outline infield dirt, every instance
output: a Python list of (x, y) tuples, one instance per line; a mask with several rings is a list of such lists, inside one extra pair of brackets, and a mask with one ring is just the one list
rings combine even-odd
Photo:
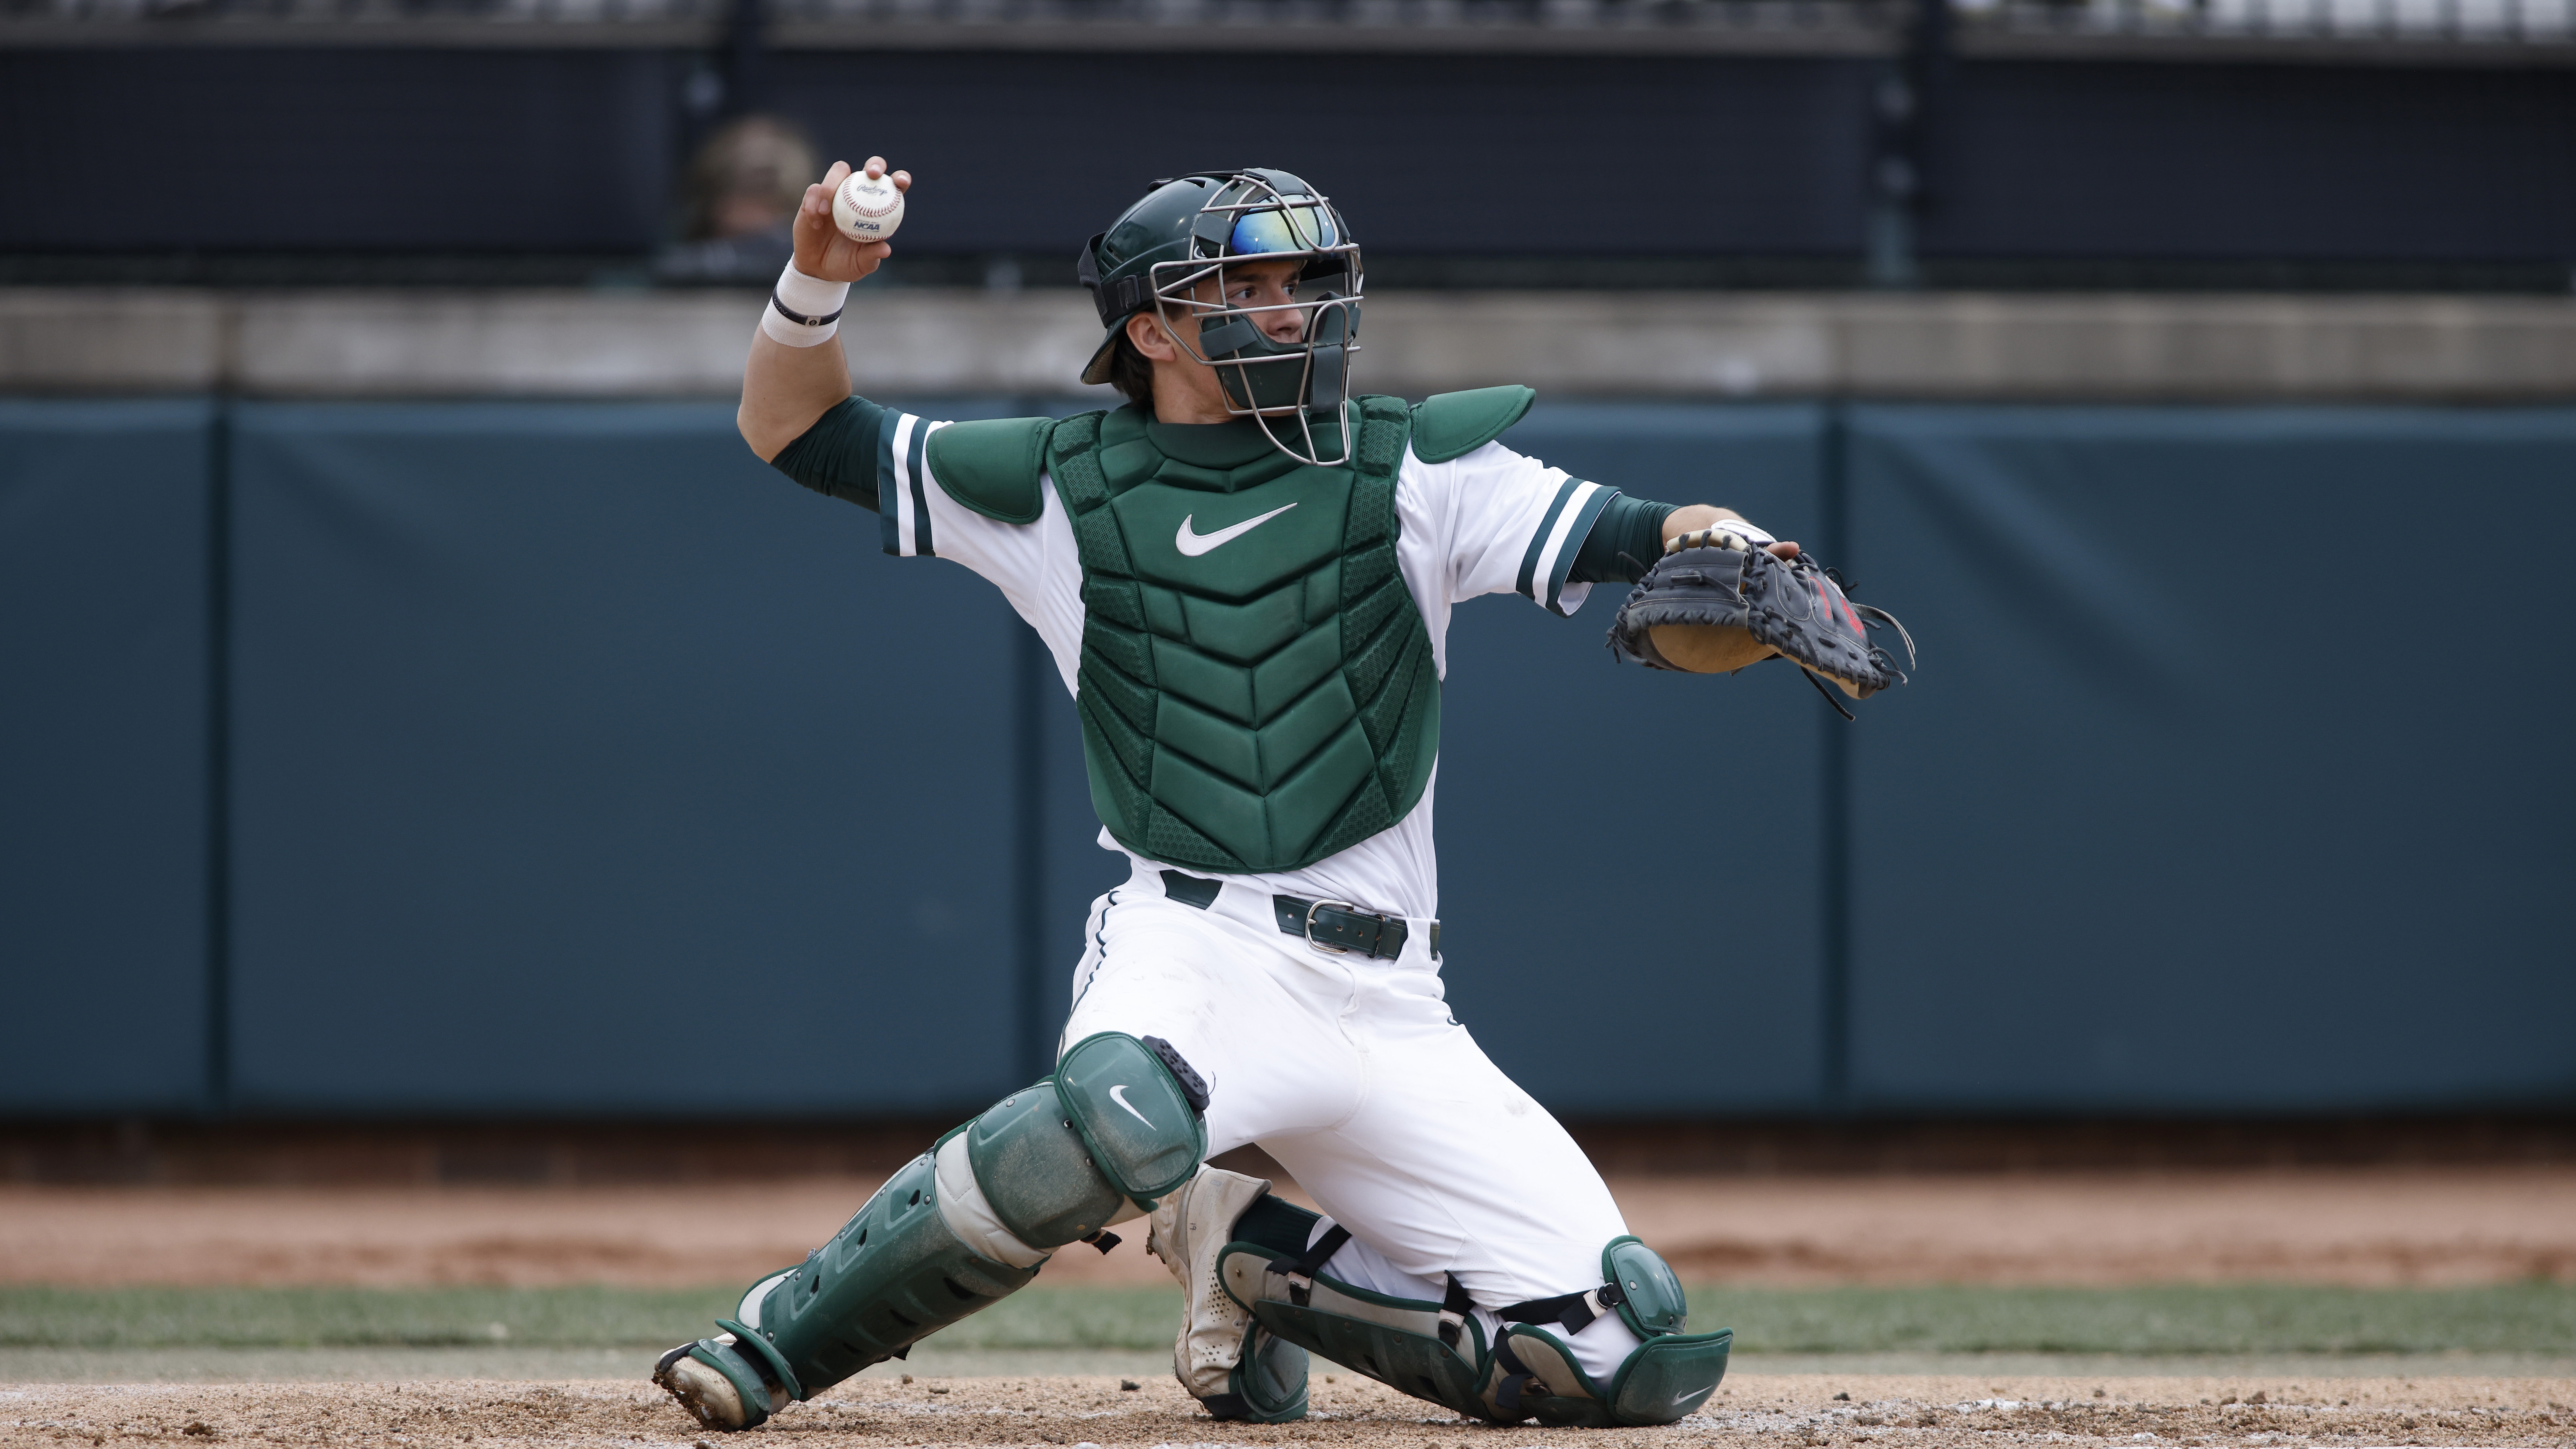
[[(217, 1444), (323, 1449), (509, 1449), (521, 1445), (678, 1449), (790, 1442), (825, 1449), (915, 1446), (1400, 1446), (1459, 1449), (1511, 1441), (1541, 1449), (1750, 1443), (1817, 1449), (1946, 1449), (2028, 1443), (2205, 1446), (2529, 1445), (2576, 1449), (2576, 1379), (2468, 1377), (2068, 1377), (1738, 1373), (1702, 1413), (1662, 1430), (1577, 1431), (1482, 1427), (1319, 1364), (1310, 1419), (1272, 1428), (1207, 1420), (1164, 1373), (1119, 1377), (914, 1377), (874, 1370), (734, 1441), (703, 1434), (640, 1375), (620, 1381), (0, 1384), (0, 1445)], [(1835, 1283), (2124, 1283), (2261, 1279), (2379, 1286), (2576, 1279), (2576, 1170), (2541, 1168), (1874, 1178), (1624, 1178), (1613, 1182), (1632, 1223), (1701, 1280), (1796, 1286)], [(646, 1188), (0, 1188), (0, 1280), (75, 1285), (260, 1283), (701, 1285), (746, 1280), (827, 1237), (874, 1184), (844, 1179)], [(1059, 1281), (1169, 1282), (1133, 1243), (1106, 1258), (1070, 1254)]]
[(2111, 1445), (2576, 1445), (2576, 1390), (2566, 1379), (2312, 1379), (2296, 1383), (2207, 1378), (1963, 1378), (1806, 1375), (1732, 1377), (1702, 1412), (1663, 1429), (1589, 1431), (1476, 1425), (1345, 1373), (1315, 1379), (1309, 1418), (1279, 1427), (1219, 1423), (1205, 1418), (1168, 1378), (916, 1379), (866, 1374), (741, 1436), (708, 1437), (655, 1390), (632, 1382), (40, 1387), (0, 1392), (0, 1442), (31, 1445), (237, 1444), (345, 1449), (359, 1445), (673, 1449), (786, 1442), (821, 1449), (909, 1446), (1409, 1446), (1450, 1449), (1517, 1443), (1540, 1449), (1749, 1443), (1911, 1449), (2031, 1442)]

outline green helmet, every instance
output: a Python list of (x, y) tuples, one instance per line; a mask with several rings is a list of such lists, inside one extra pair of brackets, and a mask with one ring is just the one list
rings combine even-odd
[[(1348, 359), (1356, 344), (1362, 272), (1359, 248), (1329, 200), (1292, 173), (1248, 168), (1195, 173), (1163, 181), (1082, 249), (1077, 276), (1091, 292), (1107, 334), (1081, 377), (1087, 383), (1107, 382), (1115, 345), (1127, 317), (1160, 303), (1158, 316), (1169, 333), (1174, 316), (1196, 316), (1200, 326), (1195, 345), (1173, 333), (1175, 344), (1216, 371), (1231, 414), (1252, 417), (1280, 449), (1305, 461), (1335, 466), (1349, 461), (1340, 428), (1318, 441), (1314, 413), (1336, 419), (1346, 399)], [(1222, 271), (1230, 263), (1300, 259), (1295, 300), (1270, 306), (1227, 305)], [(1300, 315), (1299, 341), (1274, 342), (1260, 326), (1262, 314), (1289, 310)], [(1216, 300), (1201, 300), (1197, 283), (1216, 279)], [(1321, 458), (1321, 448), (1337, 448), (1341, 457)]]

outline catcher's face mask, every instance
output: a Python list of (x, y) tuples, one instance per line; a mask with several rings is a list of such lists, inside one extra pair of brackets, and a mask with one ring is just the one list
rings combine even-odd
[[(1350, 462), (1349, 430), (1338, 425), (1347, 394), (1348, 358), (1356, 343), (1362, 276), (1361, 252), (1328, 200), (1289, 172), (1255, 169), (1192, 174), (1197, 206), (1170, 216), (1175, 237), (1141, 268), (1129, 312), (1151, 305), (1175, 346), (1215, 372), (1231, 415), (1253, 418), (1279, 450), (1308, 463), (1337, 467)], [(1248, 304), (1231, 300), (1239, 285), (1230, 275), (1250, 263), (1292, 263), (1290, 300)], [(1114, 330), (1110, 283), (1129, 268), (1121, 266), (1105, 282), (1088, 266), (1086, 277)], [(1194, 340), (1172, 322), (1185, 315), (1198, 321)], [(1294, 329), (1277, 325), (1282, 315), (1294, 315)]]

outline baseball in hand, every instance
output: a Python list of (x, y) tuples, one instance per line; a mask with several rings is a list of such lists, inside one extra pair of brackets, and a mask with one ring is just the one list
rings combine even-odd
[(833, 211), (836, 226), (846, 236), (861, 243), (887, 240), (897, 232), (904, 215), (904, 194), (890, 176), (870, 177), (864, 169), (852, 172), (834, 194)]

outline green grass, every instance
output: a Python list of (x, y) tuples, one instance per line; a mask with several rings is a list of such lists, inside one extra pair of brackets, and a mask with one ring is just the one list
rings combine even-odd
[(1765, 1352), (2054, 1352), (2146, 1355), (2216, 1353), (2564, 1353), (2576, 1350), (2576, 1286), (2537, 1283), (2443, 1290), (2365, 1289), (2286, 1285), (2162, 1286), (2102, 1289), (1953, 1287), (1847, 1288), (1802, 1291), (1693, 1289), (1692, 1327), (1733, 1326), (1740, 1350)]
[[(2576, 1286), (2534, 1283), (2446, 1290), (2374, 1290), (2272, 1285), (2041, 1289), (1936, 1286), (1785, 1291), (1702, 1287), (1692, 1290), (1693, 1328), (1732, 1326), (1747, 1352), (2059, 1352), (2145, 1355), (2228, 1353), (2576, 1353)], [(737, 1290), (429, 1288), (82, 1288), (0, 1287), (0, 1346), (104, 1348), (522, 1345), (547, 1346), (664, 1346), (710, 1331), (713, 1318), (730, 1310)], [(942, 1348), (1163, 1349), (1176, 1325), (1177, 1293), (1169, 1288), (1089, 1289), (1033, 1287), (940, 1334)]]
[[(451, 1287), (388, 1289), (308, 1287), (86, 1289), (0, 1285), (0, 1346), (109, 1348), (529, 1345), (559, 1347), (672, 1344), (714, 1332), (713, 1319), (733, 1312), (740, 1288), (691, 1290)], [(1176, 1289), (1050, 1289), (1033, 1286), (941, 1334), (944, 1347), (977, 1348), (1168, 1346), (1178, 1318)]]

